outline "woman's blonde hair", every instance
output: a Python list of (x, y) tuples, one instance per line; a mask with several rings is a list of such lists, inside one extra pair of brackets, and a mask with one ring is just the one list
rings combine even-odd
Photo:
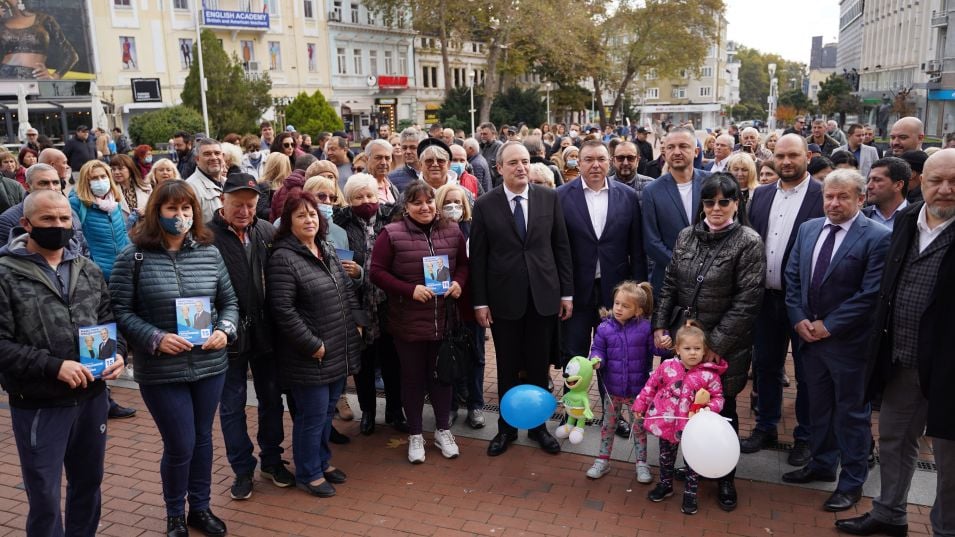
[(165, 158), (161, 158), (154, 162), (149, 172), (146, 176), (146, 183), (158, 186), (158, 180), (155, 175), (155, 170), (161, 165), (169, 164), (172, 168), (174, 172), (174, 180), (181, 180), (182, 178), (176, 165), (169, 159)]
[(339, 200), (331, 205), (338, 207), (346, 207), (345, 197), (338, 184), (335, 180), (325, 177), (319, 175), (315, 175), (307, 179), (303, 186), (303, 190), (310, 193), (315, 194), (322, 189), (332, 189)]
[[(619, 293), (624, 293), (633, 297), (637, 305), (642, 311), (642, 318), (649, 318), (652, 314), (654, 304), (652, 287), (649, 282), (644, 282), (638, 283), (631, 280), (626, 280), (616, 285), (612, 294), (612, 298), (615, 299)], [(606, 308), (600, 308), (600, 316), (604, 318), (611, 316), (612, 311)]]
[(529, 170), (529, 175), (533, 177), (534, 173), (543, 178), (549, 188), (555, 188), (555, 180), (553, 171), (545, 164), (541, 162), (531, 163)]
[(444, 206), (448, 193), (454, 190), (460, 192), (461, 196), (464, 201), (462, 204), (463, 210), (461, 221), (471, 221), (472, 217), (472, 212), (471, 205), (469, 201), (468, 195), (464, 188), (458, 184), (447, 183), (436, 190), (436, 194), (435, 196), (437, 209), (440, 210)]
[(96, 199), (91, 190), (90, 185), (90, 175), (95, 168), (100, 168), (104, 170), (110, 183), (110, 191), (113, 195), (115, 201), (120, 203), (123, 199), (123, 194), (118, 184), (113, 180), (111, 168), (103, 161), (94, 159), (87, 162), (81, 167), (79, 177), (76, 182), (75, 189), (78, 198), (85, 206), (90, 207), (95, 203)]
[(283, 182), (291, 173), (291, 165), (288, 156), (280, 152), (273, 152), (268, 155), (259, 182), (269, 186), (271, 190), (277, 190), (281, 188)]
[(748, 179), (746, 184), (740, 184), (740, 189), (753, 191), (759, 184), (758, 179), (758, 175), (754, 159), (750, 154), (740, 152), (732, 154), (727, 158), (727, 162), (724, 170), (731, 175), (733, 166), (741, 166), (747, 169)]
[(359, 163), (363, 164), (365, 168), (362, 172), (368, 172), (367, 167), (368, 169), (368, 163), (366, 154), (363, 152), (355, 156), (352, 162), (352, 168), (354, 169)]
[(305, 171), (306, 179), (324, 173), (329, 173), (333, 175), (335, 181), (337, 182), (339, 178), (339, 174), (337, 166), (332, 162), (325, 160), (317, 160), (310, 164)]

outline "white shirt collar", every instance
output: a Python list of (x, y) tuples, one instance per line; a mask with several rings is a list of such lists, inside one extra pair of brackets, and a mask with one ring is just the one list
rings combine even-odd
[(825, 220), (825, 225), (835, 225), (841, 228), (841, 229), (847, 233), (861, 213), (861, 209), (850, 219), (840, 224), (833, 224), (827, 216)]
[(927, 204), (923, 204), (919, 212), (917, 220), (917, 227), (920, 232), (936, 235), (940, 233), (955, 221), (955, 217), (950, 218), (933, 229), (929, 228), (927, 221), (926, 210), (927, 212)]
[(595, 194), (600, 192), (609, 190), (609, 181), (605, 176), (604, 182), (602, 187), (596, 190), (591, 189), (585, 181), (581, 178), (583, 189)]
[(509, 190), (507, 186), (504, 186), (504, 192), (506, 196), (509, 203), (512, 202), (515, 197), (519, 195), (523, 197), (527, 201), (529, 193), (529, 184), (524, 186), (524, 191), (515, 193)]
[(807, 172), (803, 180), (793, 188), (788, 190), (782, 188), (783, 181), (781, 179), (777, 180), (776, 185), (777, 191), (789, 193), (798, 193), (802, 188), (806, 186), (811, 179), (811, 175)]

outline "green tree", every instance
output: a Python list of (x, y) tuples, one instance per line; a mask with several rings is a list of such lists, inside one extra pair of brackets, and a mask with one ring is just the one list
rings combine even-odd
[(515, 125), (522, 122), (530, 126), (538, 125), (546, 119), (546, 105), (542, 100), (538, 88), (530, 88), (525, 90), (513, 87), (495, 97), (491, 113), (490, 120), (499, 126), (503, 124)]
[(811, 112), (813, 105), (806, 95), (802, 91), (801, 89), (795, 89), (782, 93), (779, 97), (779, 105), (790, 106), (798, 112)]
[(285, 116), (287, 124), (294, 125), (300, 132), (316, 134), (323, 131), (332, 132), (344, 130), (344, 124), (342, 120), (320, 91), (316, 90), (311, 96), (304, 92), (299, 93), (286, 109)]
[(817, 96), (820, 109), (823, 113), (830, 115), (839, 114), (839, 124), (844, 124), (846, 114), (856, 114), (861, 112), (862, 104), (858, 96), (853, 94), (851, 87), (844, 77), (834, 73), (821, 83)]
[[(740, 103), (760, 110), (760, 114), (752, 114), (758, 117), (764, 117), (768, 114), (767, 103), (770, 87), (770, 79), (767, 66), (771, 63), (776, 64), (776, 75), (781, 102), (784, 95), (790, 94), (793, 90), (798, 91), (804, 77), (805, 65), (801, 63), (788, 61), (777, 55), (763, 53), (758, 50), (742, 46), (737, 46), (736, 57), (740, 64), (739, 76), (740, 84)], [(795, 106), (797, 102), (786, 102), (804, 111), (811, 111), (811, 104), (804, 106)], [(793, 92), (792, 99), (798, 99)]]
[[(448, 124), (450, 118), (454, 118), (460, 121), (462, 117), (470, 121), (470, 91), (468, 87), (461, 87), (453, 89), (447, 93), (445, 99), (437, 113), (440, 122), (446, 127), (451, 128), (455, 128)], [(479, 109), (483, 96), (475, 87), (475, 92), (474, 99), (475, 105)], [(469, 124), (465, 129), (469, 128)]]
[[(239, 59), (234, 54), (231, 60), (222, 47), (216, 35), (210, 29), (204, 29), (201, 36), (204, 70), (207, 86), (206, 95), (211, 134), (217, 138), (229, 132), (243, 133), (256, 131), (258, 121), (266, 110), (271, 106), (271, 81), (267, 74), (247, 76)], [(183, 104), (202, 113), (198, 61), (192, 63), (182, 93)]]
[(180, 105), (151, 111), (133, 117), (129, 124), (129, 133), (134, 144), (147, 144), (155, 148), (160, 144), (168, 142), (174, 133), (181, 130), (192, 133), (203, 131), (203, 120), (201, 114), (191, 108)]

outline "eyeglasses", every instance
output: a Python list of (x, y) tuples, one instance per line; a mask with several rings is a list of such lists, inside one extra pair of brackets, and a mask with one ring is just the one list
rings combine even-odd
[(327, 201), (333, 203), (338, 203), (338, 196), (333, 194), (329, 194), (322, 192), (315, 194), (319, 201), (323, 202)]
[(353, 172), (356, 173), (363, 173), (365, 170), (365, 168), (359, 167), (353, 167)]
[(294, 143), (283, 143), (283, 147), (286, 148), (292, 148), (294, 147)]
[(448, 162), (446, 159), (433, 158), (429, 158), (424, 160), (424, 163), (426, 166), (441, 165)]
[(705, 199), (701, 200), (705, 208), (713, 208), (717, 203), (722, 209), (727, 207), (733, 202), (737, 200), (734, 198), (723, 198), (718, 200), (710, 199)]
[(615, 155), (613, 160), (620, 161), (625, 161), (632, 162), (636, 161), (638, 157), (635, 155)]

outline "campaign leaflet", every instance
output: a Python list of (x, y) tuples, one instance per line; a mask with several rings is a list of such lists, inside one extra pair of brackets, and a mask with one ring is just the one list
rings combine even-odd
[(175, 299), (177, 324), (177, 334), (195, 345), (203, 345), (211, 335), (213, 326), (209, 295)]
[(448, 257), (447, 255), (423, 257), (423, 268), (425, 281), (425, 285), (435, 294), (442, 295), (450, 288), (451, 280)]
[(335, 248), (336, 255), (337, 255), (340, 261), (353, 261), (354, 257), (354, 251), (346, 249)]
[(117, 352), (116, 323), (107, 323), (100, 325), (86, 326), (78, 328), (79, 354), (81, 364), (88, 369), (95, 378), (101, 378), (104, 370), (114, 364)]

